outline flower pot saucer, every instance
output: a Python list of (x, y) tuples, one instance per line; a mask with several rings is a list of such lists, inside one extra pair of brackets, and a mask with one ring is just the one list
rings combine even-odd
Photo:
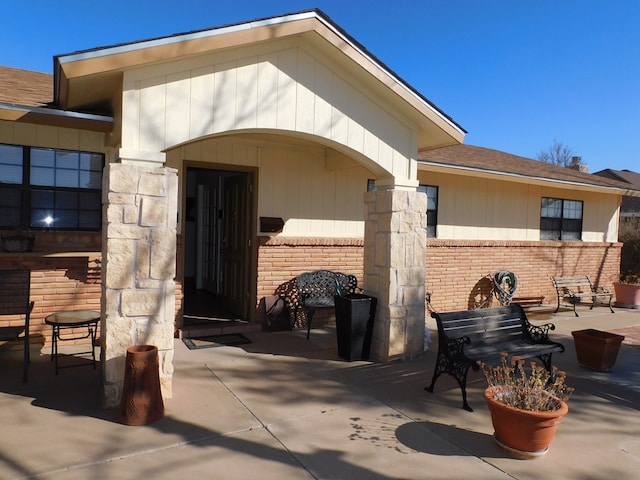
[(519, 459), (528, 460), (539, 458), (547, 453), (549, 449), (547, 446), (544, 450), (532, 452), (519, 450), (504, 444), (499, 440), (495, 433), (494, 433), (493, 437), (496, 442), (500, 448), (504, 451), (511, 457)]

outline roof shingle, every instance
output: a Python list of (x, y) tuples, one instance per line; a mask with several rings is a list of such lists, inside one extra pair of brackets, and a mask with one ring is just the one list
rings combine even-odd
[(30, 107), (44, 107), (53, 100), (53, 75), (44, 73), (2, 66), (0, 66), (0, 103), (6, 103)]
[(640, 185), (633, 186), (628, 183), (567, 168), (557, 166), (537, 160), (527, 158), (488, 148), (461, 144), (452, 146), (420, 151), (418, 157), (421, 161), (436, 163), (448, 166), (467, 168), (497, 173), (504, 173), (521, 176), (597, 186), (628, 189), (640, 191)]

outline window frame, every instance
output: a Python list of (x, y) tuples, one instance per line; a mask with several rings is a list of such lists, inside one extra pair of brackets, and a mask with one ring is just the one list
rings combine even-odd
[[(423, 191), (427, 196), (428, 201), (427, 204), (427, 229), (427, 238), (437, 238), (438, 217), (439, 195), (439, 186), (435, 185), (420, 184), (417, 191)], [(429, 200), (430, 198), (434, 199), (435, 204), (435, 208), (429, 209)], [(431, 197), (429, 195), (429, 189), (435, 189), (435, 196)]]
[[(7, 211), (12, 208), (19, 209), (18, 215), (13, 216), (1, 219), (0, 229), (5, 230), (60, 231), (100, 231), (102, 226), (102, 179), (105, 163), (105, 153), (65, 149), (0, 143), (0, 147), (8, 147), (22, 150), (21, 161), (21, 182), (0, 182), (0, 189), (3, 193), (2, 200), (8, 202), (0, 204), (0, 209)], [(53, 155), (53, 165), (49, 166), (51, 175), (49, 182), (39, 181), (37, 185), (32, 182), (32, 160), (35, 151)], [(66, 158), (71, 155), (77, 155), (77, 165), (71, 168), (56, 160)], [(53, 219), (57, 218), (68, 219), (62, 226), (56, 225), (55, 220), (49, 225), (45, 220), (45, 211), (49, 211), (47, 216)], [(12, 191), (19, 191), (19, 206), (9, 200), (5, 193)], [(37, 206), (37, 196), (45, 197), (51, 195), (51, 201)], [(61, 174), (70, 173), (71, 177), (62, 179), (67, 186), (59, 185)], [(35, 216), (38, 211), (42, 211), (43, 219), (39, 222)], [(91, 186), (82, 187), (83, 183)], [(17, 199), (14, 193), (13, 200)]]
[[(540, 206), (540, 225), (539, 229), (540, 235), (540, 240), (547, 241), (582, 241), (584, 214), (584, 201), (580, 200), (550, 197), (541, 197)], [(560, 202), (559, 206), (553, 208), (559, 212), (559, 216), (543, 215), (546, 209), (552, 209), (552, 203), (545, 205), (545, 201)], [(579, 217), (566, 214), (576, 210), (570, 204), (579, 205)]]

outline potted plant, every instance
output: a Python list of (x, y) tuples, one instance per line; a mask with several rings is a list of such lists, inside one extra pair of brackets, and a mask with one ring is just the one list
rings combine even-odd
[(488, 384), (484, 394), (491, 416), (494, 429), (494, 437), (499, 446), (509, 454), (517, 458), (528, 459), (536, 458), (545, 454), (556, 433), (557, 426), (568, 412), (567, 402), (573, 390), (565, 384), (566, 374), (553, 367), (551, 372), (534, 361), (530, 362), (530, 368), (526, 370), (524, 360), (516, 357), (509, 361), (505, 352), (498, 365), (492, 366), (479, 362)]
[(621, 273), (619, 277), (619, 281), (613, 283), (615, 296), (616, 300), (615, 305), (620, 308), (629, 308), (636, 309), (640, 308), (640, 274), (632, 272)]
[(623, 308), (640, 308), (640, 217), (623, 217), (620, 222), (619, 229), (619, 240), (622, 244), (620, 263), (620, 272), (623, 272), (620, 276), (614, 279), (614, 289), (616, 300), (616, 306)]

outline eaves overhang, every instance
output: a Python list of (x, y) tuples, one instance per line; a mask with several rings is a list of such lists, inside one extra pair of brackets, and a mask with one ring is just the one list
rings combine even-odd
[(428, 170), (436, 172), (479, 177), (484, 178), (551, 187), (555, 187), (567, 189), (636, 197), (640, 197), (640, 190), (611, 186), (601, 185), (584, 182), (580, 182), (530, 175), (466, 166), (454, 165), (438, 162), (423, 160), (418, 160), (418, 170)]
[(44, 107), (32, 107), (0, 102), (0, 120), (46, 125), (87, 130), (93, 131), (106, 132), (112, 131), (113, 123), (113, 117), (107, 116), (77, 112)]
[(306, 11), (192, 32), (54, 56), (54, 103), (64, 109), (76, 109), (93, 105), (102, 105), (116, 97), (121, 86), (123, 72), (137, 67), (254, 44), (292, 36), (303, 36), (313, 33), (321, 37), (325, 44), (332, 45), (334, 54), (341, 53), (351, 61), (349, 67), (359, 66), (359, 74), (375, 78), (379, 90), (383, 85), (387, 98), (390, 90), (395, 101), (401, 100), (418, 125), (418, 148), (431, 148), (458, 144), (462, 142), (466, 133), (464, 129), (376, 58), (321, 11), (316, 9)]

